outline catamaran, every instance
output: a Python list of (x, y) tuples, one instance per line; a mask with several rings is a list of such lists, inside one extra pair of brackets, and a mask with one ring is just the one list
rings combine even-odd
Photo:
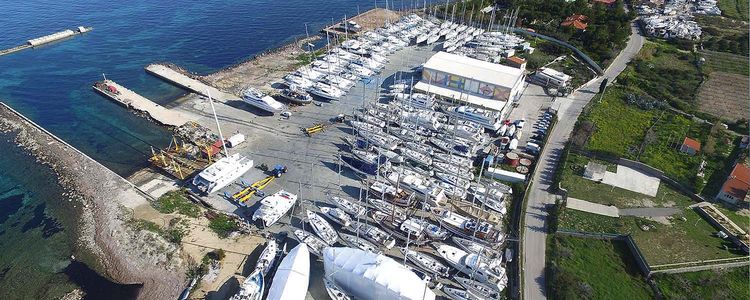
[(207, 194), (215, 192), (226, 186), (234, 181), (253, 167), (253, 160), (236, 153), (235, 154), (220, 159), (202, 171), (193, 179), (192, 184), (198, 188), (201, 191)]

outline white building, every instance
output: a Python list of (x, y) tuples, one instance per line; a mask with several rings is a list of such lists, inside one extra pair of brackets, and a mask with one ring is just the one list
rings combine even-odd
[(501, 112), (505, 116), (510, 108), (509, 102), (514, 101), (520, 98), (525, 76), (524, 71), (520, 69), (444, 52), (439, 52), (431, 57), (423, 66), (422, 79), (415, 85), (415, 89), (472, 105)]

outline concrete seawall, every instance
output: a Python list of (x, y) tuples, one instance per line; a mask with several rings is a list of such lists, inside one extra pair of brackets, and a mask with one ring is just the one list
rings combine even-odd
[(232, 99), (239, 99), (239, 97), (219, 90), (200, 81), (189, 77), (181, 73), (176, 71), (169, 67), (161, 64), (150, 64), (145, 69), (148, 73), (166, 81), (174, 85), (182, 88), (194, 93), (205, 96), (210, 96), (215, 100), (222, 102)]
[[(121, 105), (139, 112), (145, 113), (151, 118), (162, 125), (178, 127), (189, 121), (194, 121), (194, 118), (184, 113), (171, 110), (164, 107), (110, 80), (105, 80), (92, 85), (93, 89), (102, 95), (116, 102)], [(110, 87), (115, 89), (109, 90)]]

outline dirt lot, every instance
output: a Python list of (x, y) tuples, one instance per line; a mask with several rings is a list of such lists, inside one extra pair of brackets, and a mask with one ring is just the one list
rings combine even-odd
[(747, 111), (750, 110), (750, 96), (748, 93), (748, 81), (746, 76), (721, 72), (712, 72), (708, 80), (703, 83), (698, 92), (699, 110), (725, 119), (734, 120), (742, 118), (747, 118)]

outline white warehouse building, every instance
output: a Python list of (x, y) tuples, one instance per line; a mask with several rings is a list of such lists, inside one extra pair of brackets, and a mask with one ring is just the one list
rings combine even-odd
[(524, 71), (520, 69), (444, 52), (439, 52), (431, 57), (423, 66), (421, 81), (416, 84), (414, 89), (459, 101), (467, 104), (501, 112), (502, 117), (506, 115), (510, 109), (509, 103), (517, 100), (521, 95), (525, 78)]

